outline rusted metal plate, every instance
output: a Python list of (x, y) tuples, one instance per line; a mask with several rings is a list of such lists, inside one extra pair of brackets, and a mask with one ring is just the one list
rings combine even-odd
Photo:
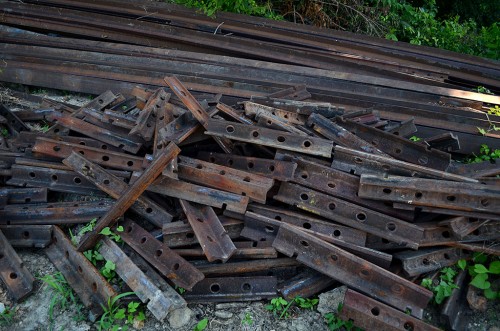
[(288, 122), (292, 124), (305, 125), (307, 118), (307, 116), (299, 114), (298, 113), (272, 107), (267, 106), (260, 104), (247, 101), (243, 102), (245, 109), (245, 114), (248, 116), (256, 116), (262, 114), (266, 114), (275, 116)]
[(157, 157), (135, 182), (129, 186), (122, 196), (120, 196), (112, 207), (97, 223), (93, 231), (88, 233), (83, 237), (78, 246), (78, 251), (83, 251), (89, 249), (94, 246), (99, 238), (99, 233), (106, 227), (111, 226), (116, 222), (116, 218), (122, 216), (124, 212), (134, 204), (137, 199), (162, 171), (165, 167), (181, 150), (174, 144), (170, 143)]
[(414, 119), (412, 118), (411, 118), (396, 125), (391, 127), (386, 127), (385, 130), (386, 131), (395, 135), (403, 137), (408, 137), (412, 135), (417, 132), (417, 129), (414, 123)]
[(131, 259), (109, 238), (105, 237), (102, 241), (102, 245), (98, 250), (106, 260), (114, 263), (116, 267), (115, 270), (119, 275), (143, 303), (147, 303), (147, 307), (157, 320), (161, 321), (167, 316), (170, 311), (181, 308), (186, 307), (186, 301), (172, 288), (168, 291), (163, 291), (159, 289), (147, 275), (143, 273), (139, 267), (133, 263)]
[(126, 220), (123, 224), (125, 230), (121, 235), (122, 239), (146, 260), (151, 264), (165, 277), (169, 278), (175, 285), (191, 290), (195, 284), (204, 278), (203, 274), (196, 268), (169, 248), (166, 244), (163, 244), (152, 236), (152, 235), (130, 220)]
[(291, 225), (282, 225), (273, 244), (278, 251), (288, 256), (297, 255), (297, 260), (302, 263), (339, 281), (353, 288), (361, 291), (383, 302), (403, 311), (410, 309), (412, 315), (421, 318), (425, 307), (434, 294), (423, 288), (365, 260), (347, 252), (331, 244), (325, 242)]
[(368, 153), (385, 156), (387, 156), (387, 154), (381, 151), (366, 141), (321, 115), (312, 113), (307, 120), (307, 124), (317, 132), (327, 138), (339, 145)]
[(226, 209), (242, 214), (244, 213), (249, 202), (249, 198), (231, 193), (205, 187), (170, 178), (165, 176), (162, 176), (147, 188), (148, 191), (197, 203), (214, 207)]
[[(114, 198), (117, 199), (127, 190), (129, 186), (121, 180), (101, 167), (89, 161), (78, 153), (74, 152), (63, 161), (64, 164), (70, 167), (76, 172), (85, 178), (90, 181), (100, 189)], [(165, 223), (171, 222), (173, 217), (158, 204), (143, 194), (137, 198), (131, 207), (132, 210), (146, 219), (155, 225), (161, 227)]]
[(61, 202), (37, 204), (26, 204), (8, 205), (0, 210), (0, 223), (8, 225), (30, 225), (70, 224), (87, 223), (92, 219), (102, 217), (113, 205), (112, 201), (108, 200), (97, 200), (88, 202), (84, 201), (78, 202)]
[[(270, 247), (239, 247), (239, 241), (235, 243), (236, 249), (232, 255), (232, 259), (274, 259), (278, 257), (278, 253), (274, 248)], [(202, 258), (206, 256), (201, 248), (180, 248), (178, 249), (173, 249), (176, 253), (183, 257), (198, 258)], [(252, 241), (250, 244), (254, 244)]]
[(325, 139), (310, 137), (304, 137), (280, 131), (257, 127), (252, 127), (247, 125), (225, 121), (209, 120), (208, 122), (206, 134), (215, 136), (228, 138), (234, 140), (240, 141), (299, 152), (307, 154), (322, 156), (330, 158), (333, 146), (332, 142)]
[(0, 116), (4, 117), (6, 120), (6, 125), (12, 129), (12, 130), (11, 134), (16, 135), (20, 132), (23, 131), (29, 131), (29, 129), (23, 121), (13, 112), (2, 104), (0, 104)]
[(131, 171), (137, 171), (142, 170), (142, 166), (144, 161), (142, 158), (123, 153), (119, 153), (102, 149), (84, 146), (78, 144), (68, 143), (40, 137), (38, 138), (32, 151), (62, 159), (67, 157), (74, 151), (83, 155), (91, 161), (106, 167)]
[[(183, 222), (172, 222), (174, 223), (165, 224), (162, 229), (163, 241), (167, 246), (172, 247), (188, 246), (199, 243), (198, 241), (192, 227), (188, 224)], [(239, 237), (243, 226), (243, 222), (239, 220), (232, 219), (222, 216), (221, 215), (220, 220), (223, 227), (231, 239), (235, 239)]]
[(468, 258), (468, 254), (464, 253), (459, 249), (451, 248), (444, 248), (432, 249), (426, 248), (428, 249), (421, 249), (417, 251), (410, 251), (398, 252), (394, 254), (394, 257), (402, 262), (403, 268), (406, 274), (410, 276), (415, 276), (438, 270), (444, 267), (453, 265), (460, 259)]
[(159, 109), (163, 109), (168, 102), (170, 98), (170, 94), (166, 93), (163, 89), (159, 89), (153, 93), (153, 94), (148, 100), (145, 106), (141, 111), (138, 116), (136, 120), (136, 125), (130, 131), (130, 135), (138, 134), (147, 141), (151, 140), (154, 134), (156, 122), (157, 115)]
[[(6, 203), (9, 204), (35, 203), (40, 203), (47, 202), (47, 187), (35, 188), (20, 188), (14, 187), (10, 188), (4, 187), (0, 189), (0, 196), (4, 198)], [(0, 202), (0, 206), (2, 205)]]
[(429, 137), (424, 139), (424, 142), (432, 148), (440, 150), (447, 152), (460, 151), (460, 142), (457, 136), (450, 132)]
[(494, 189), (496, 187), (479, 184), (454, 182), (450, 181), (403, 177), (399, 176), (384, 176), (362, 175), (358, 192), (360, 197), (365, 198), (404, 203), (420, 206), (427, 206), (441, 208), (469, 211), (475, 211), (493, 213), (500, 213), (500, 189)]
[(47, 120), (56, 122), (61, 125), (67, 128), (80, 133), (104, 142), (116, 147), (122, 148), (124, 150), (136, 154), (143, 144), (128, 137), (118, 135), (115, 133), (95, 125), (73, 117), (56, 112), (47, 115)]
[(53, 233), (52, 244), (44, 250), (50, 260), (63, 275), (66, 280), (79, 297), (84, 305), (88, 308), (95, 317), (99, 316), (104, 312), (102, 307), (107, 307), (108, 299), (118, 295), (115, 291), (99, 272), (86, 257), (75, 249), (73, 245), (58, 226), (53, 228)]
[(282, 183), (278, 193), (273, 199), (293, 205), (299, 208), (365, 232), (373, 234), (397, 243), (404, 247), (416, 249), (419, 241), (423, 236), (423, 229), (417, 226), (358, 205), (297, 185), (288, 183)]
[(178, 160), (179, 165), (178, 174), (181, 179), (203, 185), (249, 197), (251, 199), (258, 202), (265, 203), (268, 192), (274, 184), (274, 180), (270, 179), (266, 177), (231, 168), (232, 167), (223, 166), (179, 155)]
[(450, 330), (457, 331), (465, 331), (467, 324), (465, 320), (468, 313), (472, 313), (467, 303), (466, 296), (467, 288), (468, 288), (465, 282), (467, 275), (467, 270), (461, 270), (456, 277), (454, 282), (457, 287), (453, 289), (451, 294), (446, 300), (443, 304), (443, 307), (441, 311), (441, 316), (444, 316), (447, 326)]
[(20, 301), (24, 299), (32, 292), (33, 288), (34, 278), (24, 265), (23, 262), (12, 247), (2, 232), (4, 230), (0, 230), (0, 277), (7, 288), (8, 291), (15, 301)]
[(52, 225), (0, 225), (0, 229), (3, 233), (9, 242), (13, 247), (44, 248), (49, 245), (52, 239)]
[(437, 170), (394, 159), (362, 152), (340, 146), (335, 146), (334, 157), (331, 167), (337, 169), (347, 172), (359, 175), (364, 174), (375, 174), (373, 175), (386, 174), (412, 177), (441, 179), (462, 182), (479, 182), (474, 179)]
[(300, 115), (310, 115), (313, 113), (317, 113), (329, 118), (342, 115), (344, 114), (344, 110), (334, 106), (328, 102), (310, 102), (290, 100), (275, 98), (262, 97), (252, 96), (251, 99), (252, 102), (288, 111), (293, 112)]
[(353, 325), (366, 330), (385, 330), (389, 331), (403, 330), (426, 331), (438, 331), (440, 329), (424, 322), (418, 318), (411, 316), (407, 314), (354, 291), (349, 288), (345, 294), (342, 310), (339, 312), (339, 317), (344, 320), (353, 320)]
[(451, 163), (450, 154), (437, 150), (428, 150), (426, 147), (390, 133), (386, 133), (382, 131), (350, 120), (344, 121), (337, 117), (337, 124), (338, 124), (366, 141), (370, 142), (373, 146), (379, 149), (383, 152), (397, 159), (404, 161), (438, 170), (445, 171)]
[(195, 285), (192, 291), (184, 294), (184, 298), (190, 303), (223, 302), (248, 301), (256, 301), (264, 299), (276, 297), (277, 293), (277, 278), (273, 276), (261, 276), (259, 277), (232, 277), (210, 278), (206, 278)]
[(209, 162), (227, 166), (257, 174), (282, 181), (288, 181), (292, 179), (297, 165), (292, 162), (244, 156), (229, 154), (225, 154), (202, 151), (198, 153), (198, 158), (202, 159)]
[(279, 286), (278, 290), (283, 297), (288, 300), (292, 300), (297, 297), (308, 298), (313, 296), (328, 288), (336, 282), (334, 279), (328, 276), (310, 269), (305, 271), (288, 280)]
[(254, 122), (250, 119), (246, 117), (242, 114), (240, 114), (237, 112), (231, 107), (222, 103), (218, 103), (216, 106), (217, 109), (234, 120), (235, 120), (241, 123), (250, 125), (254, 125)]
[(219, 260), (225, 263), (232, 255), (237, 250), (228, 234), (222, 225), (219, 219), (211, 207), (188, 202), (184, 200), (180, 200), (180, 204), (209, 262)]
[(305, 137), (309, 136), (310, 134), (305, 132), (298, 127), (276, 116), (271, 114), (259, 113), (255, 118), (259, 126), (271, 129), (279, 130)]
[(294, 259), (288, 258), (278, 258), (276, 259), (266, 259), (236, 262), (228, 262), (224, 264), (220, 264), (198, 265), (197, 268), (206, 276), (234, 275), (263, 272), (266, 274), (273, 271), (273, 269), (281, 269), (300, 266), (300, 263)]
[(83, 177), (72, 171), (30, 166), (16, 165), (11, 165), (12, 177), (7, 182), (8, 185), (47, 188), (53, 191), (82, 194), (91, 194), (100, 193), (98, 189), (90, 182)]

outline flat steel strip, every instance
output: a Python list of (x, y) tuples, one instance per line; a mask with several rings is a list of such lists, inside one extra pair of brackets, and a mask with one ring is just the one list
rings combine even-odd
[(274, 199), (297, 207), (304, 210), (324, 217), (343, 224), (378, 236), (397, 243), (404, 247), (408, 247), (414, 249), (418, 249), (418, 243), (423, 237), (423, 228), (386, 215), (316, 191), (298, 185), (287, 183), (282, 183), (278, 195), (274, 196)]
[(231, 168), (232, 167), (223, 166), (179, 155), (178, 160), (179, 165), (178, 174), (181, 179), (188, 181), (241, 195), (246, 196), (255, 201), (265, 203), (268, 191), (274, 186), (274, 180), (266, 177)]
[(48, 191), (46, 187), (36, 188), (20, 188), (14, 187), (10, 188), (8, 187), (0, 188), (0, 196), (5, 196), (5, 200), (7, 204), (37, 203), (47, 202), (47, 191)]
[(33, 289), (34, 278), (25, 266), (23, 262), (12, 247), (4, 235), (2, 230), (0, 230), (0, 278), (5, 285), (9, 293), (16, 302), (24, 300), (32, 291)]
[(386, 176), (362, 175), (360, 181), (359, 196), (364, 198), (403, 203), (419, 206), (424, 206), (440, 208), (460, 210), (472, 212), (480, 212), (500, 214), (500, 189), (493, 186), (480, 184), (428, 179), (403, 177), (401, 176)]
[(161, 321), (167, 316), (170, 311), (186, 307), (188, 303), (170, 286), (168, 291), (161, 291), (154, 283), (120, 248), (120, 247), (109, 238), (105, 237), (102, 241), (102, 245), (98, 250), (106, 260), (114, 263), (116, 272), (125, 282), (143, 303), (146, 303), (148, 308), (157, 320)]
[(282, 181), (290, 181), (293, 177), (297, 165), (292, 162), (252, 157), (243, 156), (231, 154), (226, 154), (200, 151), (197, 157), (201, 159), (209, 162), (234, 168), (265, 176)]
[(144, 159), (142, 158), (123, 153), (119, 153), (111, 151), (70, 143), (63, 142), (45, 138), (39, 136), (32, 151), (62, 159), (67, 157), (74, 151), (83, 155), (91, 161), (103, 166), (130, 171), (142, 171)]
[(219, 208), (226, 208), (229, 210), (242, 214), (244, 213), (249, 202), (249, 198), (231, 193), (205, 187), (170, 178), (165, 176), (161, 176), (147, 188), (148, 191), (201, 204)]
[[(101, 167), (88, 160), (83, 156), (78, 153), (73, 152), (70, 156), (63, 160), (64, 164), (70, 167), (76, 172), (90, 181), (100, 189), (115, 199), (117, 199), (127, 190), (129, 186), (121, 180)], [(142, 216), (156, 226), (161, 227), (165, 223), (171, 222), (173, 217), (158, 204), (143, 194), (137, 198), (131, 207), (133, 211)]]
[(392, 306), (403, 311), (409, 308), (413, 316), (421, 317), (425, 307), (433, 295), (430, 291), (392, 273), (382, 268), (333, 245), (319, 239), (313, 235), (307, 233), (294, 226), (288, 225), (282, 225), (273, 244), (278, 251), (288, 256), (293, 256), (297, 254), (298, 261), (339, 281), (355, 289), (359, 290)]
[(234, 277), (206, 278), (201, 281), (194, 287), (192, 291), (184, 294), (184, 298), (190, 303), (222, 302), (255, 301), (276, 297), (277, 293), (277, 278), (273, 276), (258, 276), (256, 277)]
[(123, 226), (125, 230), (121, 235), (122, 239), (147, 261), (152, 265), (165, 277), (169, 278), (175, 285), (191, 290), (194, 285), (204, 278), (203, 274), (191, 264), (170, 249), (167, 245), (162, 243), (156, 239), (148, 232), (130, 220), (125, 220)]
[(307, 154), (322, 156), (330, 158), (333, 146), (332, 142), (325, 139), (310, 137), (305, 137), (280, 131), (258, 127), (254, 127), (242, 124), (230, 122), (213, 120), (209, 120), (205, 134), (228, 138), (234, 140), (266, 146), (295, 151)]
[(107, 307), (108, 299), (118, 295), (112, 287), (88, 259), (81, 253), (77, 251), (73, 245), (60, 228), (56, 226), (53, 230), (52, 244), (44, 250), (50, 260), (63, 275), (66, 280), (79, 297), (84, 305), (90, 310), (94, 317), (98, 317), (104, 312), (103, 307)]
[(339, 317), (344, 320), (353, 320), (353, 325), (366, 330), (381, 330), (394, 331), (398, 330), (429, 331), (438, 331), (440, 329), (424, 322), (420, 319), (409, 315), (352, 290), (348, 289), (345, 295), (342, 309), (339, 314)]
[(157, 157), (135, 182), (129, 186), (125, 192), (118, 198), (113, 206), (97, 223), (93, 231), (86, 234), (81, 240), (78, 246), (78, 250), (81, 251), (87, 250), (95, 246), (100, 236), (99, 233), (106, 227), (110, 227), (115, 223), (117, 218), (123, 215), (125, 211), (133, 205), (137, 199), (146, 189), (159, 175), (165, 167), (181, 150), (174, 144), (170, 143)]
[(4, 117), (6, 120), (6, 125), (14, 130), (15, 131), (11, 134), (17, 135), (19, 132), (24, 131), (30, 131), (30, 130), (22, 120), (13, 112), (2, 104), (0, 104), (0, 116)]
[(209, 262), (212, 262), (218, 260), (225, 262), (233, 255), (236, 250), (236, 248), (233, 243), (227, 232), (222, 225), (219, 219), (211, 207), (188, 202), (181, 199), (180, 204)]
[(13, 247), (34, 248), (44, 248), (50, 244), (52, 239), (52, 225), (0, 225), (0, 229)]
[(311, 269), (307, 269), (307, 270), (298, 274), (294, 277), (286, 281), (279, 286), (278, 290), (285, 299), (292, 300), (298, 297), (305, 298), (309, 298), (320, 293), (337, 282), (335, 279)]
[(388, 174), (412, 177), (440, 179), (463, 182), (479, 182), (475, 179), (466, 177), (433, 169), (394, 159), (362, 152), (340, 146), (336, 146), (334, 152), (334, 158), (331, 167), (342, 171), (359, 175), (364, 174), (373, 174), (377, 175), (385, 173)]
[(248, 101), (243, 102), (245, 110), (245, 114), (248, 116), (256, 116), (263, 113), (273, 115), (277, 117), (287, 121), (292, 124), (302, 125), (306, 124), (307, 117), (298, 113), (285, 110), (256, 103)]
[(420, 249), (417, 251), (408, 251), (398, 252), (394, 254), (394, 257), (402, 262), (403, 269), (408, 276), (412, 277), (438, 270), (444, 267), (453, 265), (460, 259), (464, 259), (469, 257), (469, 254), (463, 253), (460, 249), (450, 248), (428, 248), (426, 249)]

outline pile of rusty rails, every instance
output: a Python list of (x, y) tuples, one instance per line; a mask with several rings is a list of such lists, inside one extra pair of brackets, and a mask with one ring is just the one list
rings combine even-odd
[[(218, 302), (260, 300), (281, 295), (286, 298), (310, 297), (340, 284), (349, 286), (343, 297), (342, 316), (362, 328), (382, 330), (438, 330), (420, 319), (433, 293), (419, 285), (421, 277), (436, 278), (442, 268), (472, 257), (472, 252), (500, 255), (494, 242), (500, 238), (500, 167), (493, 163), (464, 164), (451, 159), (462, 144), (453, 131), (413, 142), (407, 138), (418, 133), (412, 120), (399, 123), (382, 119), (376, 110), (348, 112), (323, 102), (307, 101), (308, 91), (303, 87), (285, 89), (262, 98), (242, 99), (232, 107), (221, 102), (221, 95), (191, 93), (176, 76), (166, 76), (165, 87), (152, 90), (137, 87), (127, 96), (107, 91), (80, 108), (44, 98), (38, 110), (0, 108), (0, 122), (9, 130), (9, 137), (0, 139), (0, 244), (1, 278), (14, 300), (22, 300), (32, 291), (34, 279), (13, 249), (19, 247), (42, 247), (95, 317), (102, 313), (102, 307), (116, 292), (83, 253), (96, 247), (105, 259), (116, 263), (116, 272), (159, 320), (190, 302)], [(468, 281), (465, 272), (456, 280), (459, 287), (445, 305), (443, 313), (454, 330), (461, 324), (463, 296)], [(68, 228), (95, 218), (95, 227), (78, 240), (70, 239)], [(30, 131), (26, 122), (43, 119), (52, 126), (44, 133)], [(110, 229), (124, 240), (122, 247), (101, 233)], [(171, 286), (182, 287), (188, 291), (181, 297)]]
[[(83, 253), (97, 247), (105, 259), (116, 263), (116, 272), (159, 321), (191, 302), (249, 301), (277, 297), (310, 297), (341, 284), (347, 285), (341, 315), (361, 328), (381, 330), (434, 330), (420, 319), (433, 294), (418, 284), (423, 277), (437, 279), (441, 268), (472, 257), (473, 252), (499, 255), (500, 221), (500, 167), (497, 162), (463, 163), (465, 156), (479, 155), (482, 143), (491, 150), (500, 149), (500, 117), (488, 110), (500, 102), (500, 96), (472, 91), (480, 85), (495, 93), (500, 92), (500, 67), (498, 62), (445, 51), (290, 23), (223, 13), (211, 18), (182, 7), (157, 2), (101, 0), (0, 1), (0, 81), (98, 95), (82, 108), (14, 91), (12, 95), (40, 103), (37, 109), (0, 105), (0, 126), (8, 131), (0, 140), (0, 276), (14, 300), (23, 300), (32, 290), (34, 280), (13, 248), (42, 247), (95, 317), (109, 298), (117, 294)], [(455, 281), (459, 287), (446, 302), (442, 312), (452, 330), (460, 328), (468, 274), (462, 272)], [(94, 230), (73, 241), (68, 230), (96, 218)], [(46, 133), (30, 130), (33, 121), (51, 123)], [(118, 232), (124, 244), (118, 245), (100, 232)], [(187, 289), (182, 297), (171, 286)]]

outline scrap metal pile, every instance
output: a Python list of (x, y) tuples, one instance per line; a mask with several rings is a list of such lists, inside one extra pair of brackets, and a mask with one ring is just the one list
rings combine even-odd
[[(417, 284), (420, 279), (477, 252), (500, 255), (500, 250), (490, 243), (500, 238), (500, 166), (491, 162), (472, 164), (459, 162), (486, 143), (492, 150), (500, 148), (500, 117), (488, 113), (489, 105), (500, 104), (498, 96), (470, 92), (478, 84), (500, 92), (498, 62), (286, 23), (222, 13), (216, 20), (167, 4), (120, 1), (1, 1), (0, 32), (3, 65), (0, 80), (100, 95), (81, 108), (20, 93), (14, 95), (42, 102), (38, 110), (0, 108), (0, 124), (8, 130), (7, 137), (0, 137), (0, 276), (15, 300), (23, 300), (32, 290), (34, 280), (12, 247), (42, 247), (95, 317), (116, 292), (82, 253), (102, 242), (99, 250), (105, 259), (116, 263), (116, 272), (159, 320), (190, 302), (242, 301), (276, 297), (310, 297), (339, 284), (347, 285), (341, 315), (361, 328), (381, 330), (438, 330), (420, 320), (433, 293)], [(451, 328), (458, 328), (466, 274), (462, 273), (456, 280), (463, 283), (443, 307)], [(74, 246), (68, 236), (68, 226), (87, 223), (97, 217), (95, 227)], [(123, 227), (121, 247), (100, 233), (108, 227), (117, 233), (116, 225)], [(26, 122), (43, 120), (51, 125), (45, 133), (31, 131)], [(171, 286), (187, 289), (182, 297)]]

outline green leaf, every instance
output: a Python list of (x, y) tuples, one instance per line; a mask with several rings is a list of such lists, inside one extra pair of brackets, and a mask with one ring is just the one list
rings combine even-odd
[(487, 263), (486, 262), (488, 258), (484, 253), (476, 252), (473, 254), (473, 258), (474, 262), (481, 264)]
[(500, 274), (500, 261), (494, 261), (490, 263), (489, 268), (489, 273), (494, 274)]
[(486, 135), (487, 131), (485, 129), (478, 127), (477, 128), (480, 134), (481, 133), (482, 135)]
[(208, 319), (207, 318), (203, 318), (205, 319), (200, 320), (197, 324), (194, 330), (197, 331), (201, 331), (205, 329), (207, 327), (208, 323)]
[(487, 281), (488, 277), (488, 275), (486, 274), (477, 274), (472, 280), (470, 284), (480, 289), (485, 289), (490, 288), (491, 284)]
[(467, 264), (466, 260), (462, 259), (460, 259), (457, 263), (458, 267), (462, 270), (465, 270), (465, 268)]
[(492, 290), (491, 287), (484, 290), (484, 296), (488, 299), (492, 300), (496, 298), (499, 294), (499, 292), (495, 291)]
[(488, 272), (488, 270), (484, 265), (480, 264), (475, 264), (474, 267), (474, 272), (478, 274), (484, 274)]
[(145, 320), (145, 315), (143, 311), (140, 311), (136, 317), (137, 322), (138, 321), (142, 321)]
[(101, 230), (100, 234), (108, 236), (112, 234), (112, 232), (109, 227), (106, 227), (102, 230)]
[(112, 261), (106, 261), (105, 268), (109, 270), (115, 270), (116, 266)]
[(116, 229), (117, 232), (123, 232), (124, 230), (123, 226), (118, 226)]
[(139, 303), (137, 302), (130, 302), (128, 305), (128, 311), (129, 313), (133, 313), (136, 312), (137, 308), (139, 307)]
[(125, 310), (124, 308), (120, 308), (114, 315), (113, 317), (116, 319), (124, 319), (125, 317)]

